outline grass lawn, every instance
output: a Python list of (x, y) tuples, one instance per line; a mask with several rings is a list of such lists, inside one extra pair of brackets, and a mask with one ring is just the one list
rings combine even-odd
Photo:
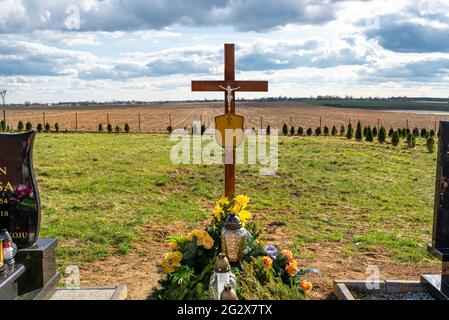
[[(250, 208), (264, 224), (274, 223), (283, 225), (291, 247), (300, 255), (314, 254), (301, 249), (307, 244), (333, 242), (341, 246), (346, 254), (355, 255), (360, 251), (383, 250), (393, 259), (401, 261), (413, 261), (424, 265), (430, 261), (425, 248), (431, 234), (436, 154), (427, 154), (423, 139), (418, 138), (416, 150), (406, 149), (402, 141), (402, 148), (394, 148), (388, 144), (357, 142), (338, 137), (280, 137), (278, 175), (261, 177), (257, 166), (241, 165), (237, 166), (237, 192), (251, 196)], [(167, 224), (173, 221), (188, 221), (194, 224), (209, 218), (215, 200), (221, 197), (224, 183), (222, 167), (218, 165), (172, 165), (169, 155), (172, 143), (166, 135), (134, 134), (38, 134), (35, 146), (34, 162), (42, 200), (42, 221), (41, 236), (54, 237), (59, 239), (58, 262), (60, 267), (70, 264), (82, 264), (101, 259), (113, 254), (125, 254), (131, 250), (134, 242), (146, 235), (139, 233), (139, 226), (150, 223)]]

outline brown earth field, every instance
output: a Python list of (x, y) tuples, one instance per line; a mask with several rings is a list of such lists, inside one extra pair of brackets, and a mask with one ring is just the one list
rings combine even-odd
[[(114, 126), (119, 125), (122, 129), (127, 122), (132, 132), (165, 132), (169, 123), (174, 128), (191, 128), (194, 121), (201, 121), (208, 127), (214, 127), (214, 117), (223, 113), (223, 102), (208, 102), (206, 103), (184, 103), (119, 106), (108, 106), (60, 107), (54, 106), (6, 108), (6, 120), (10, 128), (16, 128), (19, 121), (25, 122), (31, 122), (34, 127), (39, 123), (49, 123), (52, 129), (57, 122), (61, 131), (97, 131), (100, 123), (105, 127), (108, 122)], [(334, 125), (338, 127), (349, 122), (355, 123), (360, 120), (363, 125), (379, 126), (401, 128), (405, 127), (414, 128), (436, 129), (437, 121), (449, 119), (449, 111), (447, 114), (423, 110), (407, 112), (401, 111), (385, 111), (349, 108), (315, 106), (297, 102), (237, 102), (237, 114), (245, 116), (245, 128), (265, 128), (268, 124), (273, 128), (281, 128), (284, 123), (297, 127), (301, 126), (306, 129), (309, 127), (314, 128), (320, 125), (330, 127)]]

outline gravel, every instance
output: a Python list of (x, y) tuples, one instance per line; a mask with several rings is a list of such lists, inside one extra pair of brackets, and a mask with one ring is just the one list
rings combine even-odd
[(406, 293), (390, 294), (384, 293), (368, 294), (370, 295), (359, 296), (358, 299), (363, 300), (436, 300), (432, 295), (426, 292), (408, 292)]

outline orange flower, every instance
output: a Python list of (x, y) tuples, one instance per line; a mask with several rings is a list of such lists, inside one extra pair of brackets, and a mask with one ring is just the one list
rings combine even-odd
[(288, 263), (285, 267), (285, 270), (291, 277), (295, 275), (298, 270), (298, 265), (296, 260), (292, 260), (292, 261)]
[(170, 242), (168, 245), (169, 249), (172, 251), (177, 251), (179, 249), (179, 245), (175, 242)]
[(263, 259), (265, 265), (269, 268), (271, 268), (273, 263), (273, 261), (270, 257), (266, 256), (264, 256)]
[(309, 292), (313, 289), (313, 285), (312, 282), (306, 280), (302, 280), (301, 283), (302, 288), (307, 292)]
[(293, 261), (294, 259), (292, 252), (289, 250), (285, 249), (281, 251), (282, 255), (288, 259), (289, 261)]

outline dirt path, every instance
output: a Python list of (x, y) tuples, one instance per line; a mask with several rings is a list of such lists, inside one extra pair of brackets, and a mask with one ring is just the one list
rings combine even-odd
[[(97, 285), (105, 285), (124, 284), (128, 286), (128, 299), (146, 299), (151, 289), (156, 286), (158, 281), (163, 275), (158, 272), (157, 266), (163, 255), (167, 250), (167, 246), (164, 240), (167, 235), (186, 233), (189, 229), (186, 223), (178, 221), (167, 225), (143, 226), (141, 232), (146, 235), (135, 244), (134, 248), (127, 256), (111, 256), (104, 260), (87, 265), (81, 269), (81, 284), (90, 286)], [(402, 263), (394, 261), (381, 251), (377, 252), (361, 253), (356, 256), (347, 256), (338, 244), (325, 242), (327, 243), (314, 243), (306, 246), (306, 250), (313, 252), (313, 258), (299, 261), (302, 268), (312, 267), (319, 270), (321, 274), (311, 274), (307, 276), (314, 284), (314, 291), (309, 295), (309, 299), (334, 299), (332, 284), (335, 279), (367, 279), (366, 268), (370, 265), (376, 265), (380, 271), (381, 279), (419, 280), (420, 274), (440, 272), (438, 265), (430, 266), (422, 266), (411, 263)], [(264, 228), (265, 239), (282, 247), (286, 247), (286, 234), (282, 227), (269, 227)]]

